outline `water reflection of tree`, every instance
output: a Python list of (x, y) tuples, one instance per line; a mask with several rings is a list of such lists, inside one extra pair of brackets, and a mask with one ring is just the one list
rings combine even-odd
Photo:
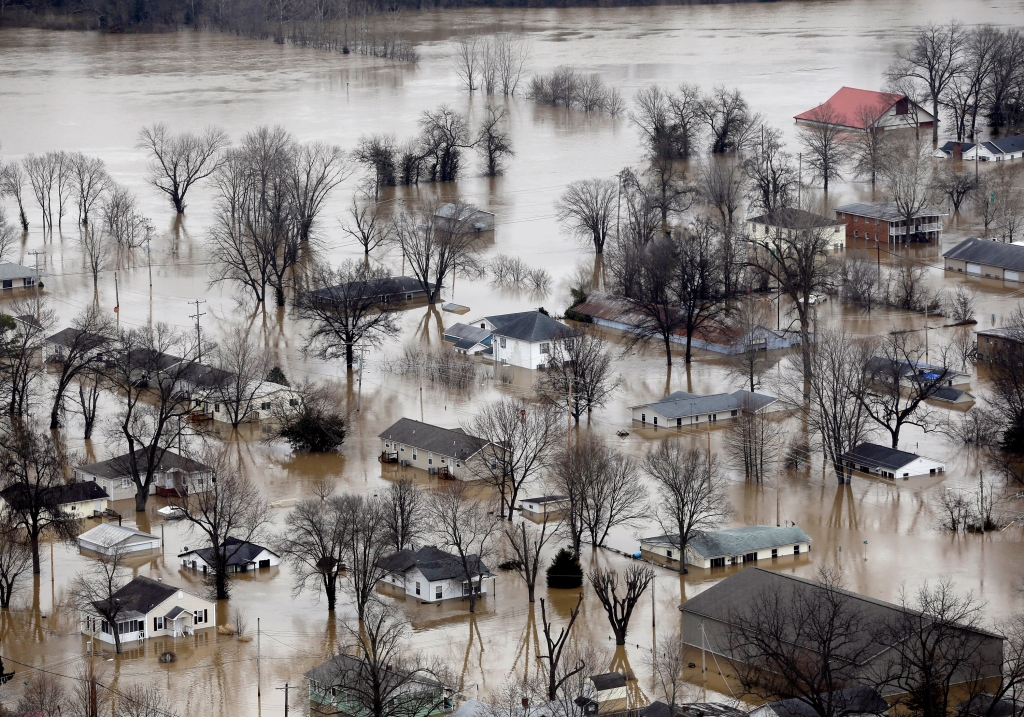
[(523, 660), (523, 680), (528, 681), (531, 664), (530, 652), (532, 647), (535, 661), (541, 653), (538, 633), (536, 625), (535, 605), (531, 602), (528, 607), (527, 621), (518, 643), (512, 665), (510, 669), (510, 674), (514, 674), (521, 659)]
[(855, 530), (860, 530), (859, 519), (851, 485), (847, 482), (837, 487), (827, 524), (831, 528), (844, 528)]
[(631, 667), (625, 645), (617, 645), (608, 669), (609, 672), (618, 672), (626, 676), (627, 682), (627, 710), (634, 710), (649, 704), (650, 700), (643, 690)]

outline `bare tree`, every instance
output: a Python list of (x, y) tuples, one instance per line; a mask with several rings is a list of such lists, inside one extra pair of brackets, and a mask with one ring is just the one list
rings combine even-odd
[(717, 457), (706, 453), (697, 448), (686, 448), (681, 439), (667, 439), (643, 458), (644, 472), (655, 482), (659, 497), (657, 518), (663, 530), (679, 537), (679, 573), (685, 572), (686, 552), (690, 540), (696, 533), (716, 528), (732, 515), (733, 510), (726, 496), (726, 482), (718, 468)]
[(210, 560), (213, 573), (212, 588), (217, 600), (229, 598), (229, 566), (232, 560), (244, 547), (246, 543), (259, 539), (271, 523), (268, 503), (255, 483), (245, 475), (225, 451), (206, 457), (213, 470), (213, 475), (205, 491), (196, 493), (180, 503), (185, 521), (190, 524), (191, 529), (203, 535), (210, 547)]
[(685, 363), (689, 364), (692, 360), (692, 338), (700, 331), (717, 323), (724, 313), (726, 297), (723, 276), (722, 247), (713, 224), (705, 219), (696, 219), (677, 243), (676, 268), (673, 284), (673, 304), (679, 307), (686, 339)]
[(338, 583), (341, 571), (345, 569), (346, 549), (349, 542), (349, 526), (344, 520), (349, 514), (343, 508), (343, 500), (335, 496), (326, 495), (301, 501), (285, 516), (285, 530), (275, 539), (275, 545), (294, 573), (293, 596), (306, 589), (313, 589), (318, 596), (322, 593), (326, 598), (328, 611), (334, 611), (337, 599)]
[(93, 366), (80, 373), (78, 378), (77, 395), (72, 394), (72, 399), (76, 405), (75, 410), (82, 416), (84, 425), (83, 436), (84, 440), (91, 440), (98, 410), (99, 400), (104, 383), (104, 377), (103, 368), (99, 366)]
[(413, 275), (427, 295), (430, 304), (436, 303), (446, 282), (460, 272), (471, 275), (479, 273), (477, 234), (471, 225), (474, 208), (457, 199), (446, 212), (445, 216), (438, 216), (439, 207), (429, 202), (420, 212), (403, 212), (394, 223), (393, 237)]
[(359, 622), (366, 620), (368, 607), (374, 600), (376, 585), (387, 574), (380, 563), (391, 551), (387, 507), (382, 500), (355, 495), (345, 495), (342, 500), (343, 522), (349, 526), (345, 551), (347, 574), (353, 593)]
[(380, 298), (388, 292), (386, 285), (391, 279), (386, 269), (369, 266), (362, 262), (347, 260), (335, 270), (322, 263), (311, 268), (308, 289), (298, 298), (298, 308), (300, 315), (311, 323), (311, 328), (306, 337), (306, 351), (327, 361), (343, 354), (348, 370), (353, 366), (356, 346), (360, 344), (375, 346), (398, 333), (395, 307)]
[(588, 574), (588, 578), (606, 613), (617, 645), (624, 645), (632, 612), (654, 577), (653, 569), (638, 565), (632, 565), (626, 569), (623, 578), (625, 592), (621, 597), (617, 592), (619, 585), (618, 571), (600, 568)]
[(58, 675), (48, 672), (41, 672), (33, 676), (16, 707), (19, 713), (38, 711), (45, 717), (61, 717), (61, 707), (68, 705), (68, 695), (63, 683)]
[(271, 365), (265, 349), (257, 344), (247, 328), (239, 326), (229, 331), (213, 350), (217, 378), (212, 385), (204, 390), (206, 400), (221, 404), (226, 421), (235, 429), (241, 423), (251, 419), (258, 410), (267, 375)]
[(656, 696), (673, 708), (687, 702), (694, 701), (695, 686), (683, 678), (684, 672), (688, 665), (689, 660), (684, 656), (685, 644), (681, 631), (657, 635), (656, 645), (644, 660), (652, 672)]
[(79, 245), (82, 249), (87, 270), (94, 280), (94, 292), (98, 290), (98, 274), (106, 268), (110, 252), (110, 238), (105, 229), (99, 227), (94, 224), (83, 226), (79, 240)]
[[(43, 347), (43, 342), (55, 322), (55, 313), (40, 302), (20, 301), (8, 306), (9, 316), (0, 316), (0, 378), (0, 396), (5, 404), (5, 413), (12, 417), (21, 417), (28, 414), (35, 395), (35, 387), (45, 370), (45, 365), (38, 359)], [(15, 322), (12, 316), (28, 316), (35, 320)]]
[(286, 173), (287, 193), (293, 222), (296, 226), (299, 242), (309, 242), (314, 231), (316, 220), (322, 212), (331, 192), (353, 172), (343, 151), (337, 146), (315, 141), (296, 145), (291, 154)]
[(0, 518), (0, 609), (6, 609), (10, 608), (12, 597), (19, 587), (19, 582), (22, 576), (29, 570), (32, 563), (32, 553), (23, 530), (17, 519), (13, 515), (4, 513)]
[(221, 152), (229, 145), (228, 137), (222, 129), (210, 126), (200, 134), (186, 132), (174, 135), (162, 122), (140, 130), (136, 147), (150, 153), (149, 182), (166, 195), (178, 214), (183, 213), (186, 207), (185, 201), (187, 193), (193, 185), (213, 174), (222, 160)]
[(558, 698), (560, 689), (576, 675), (581, 673), (589, 665), (582, 659), (572, 660), (570, 665), (562, 662), (567, 657), (575, 657), (570, 651), (566, 653), (566, 648), (571, 644), (569, 640), (575, 622), (579, 615), (584, 595), (580, 593), (577, 604), (570, 612), (570, 617), (566, 626), (561, 628), (557, 636), (553, 636), (553, 624), (548, 622), (546, 615), (546, 602), (541, 597), (542, 629), (545, 639), (546, 652), (538, 658), (547, 661), (547, 697), (550, 702)]
[(769, 365), (767, 350), (761, 338), (763, 329), (771, 323), (770, 304), (748, 297), (739, 301), (733, 308), (728, 318), (728, 328), (733, 337), (732, 344), (734, 351), (728, 358), (728, 370), (741, 381), (743, 386), (752, 392), (756, 392)]
[(342, 224), (342, 230), (357, 241), (364, 248), (364, 254), (369, 255), (372, 250), (389, 243), (391, 239), (391, 224), (382, 216), (379, 204), (375, 202), (365, 202), (360, 204), (357, 197), (353, 196), (352, 203), (348, 211), (351, 222)]
[(549, 527), (549, 521), (545, 520), (539, 528), (528, 528), (525, 521), (521, 521), (517, 524), (510, 523), (505, 526), (504, 533), (506, 544), (515, 556), (516, 570), (527, 586), (529, 603), (534, 603), (537, 578), (541, 564), (541, 552), (546, 544), (558, 534), (559, 523)]
[(973, 321), (977, 308), (977, 293), (972, 289), (962, 284), (957, 284), (951, 291), (946, 294), (943, 311), (957, 323), (965, 324)]
[(937, 173), (935, 177), (935, 183), (937, 191), (946, 197), (953, 207), (955, 213), (959, 213), (961, 207), (970, 194), (977, 189), (978, 184), (971, 172), (955, 171), (951, 163)]
[(752, 154), (741, 164), (748, 181), (748, 195), (751, 206), (766, 213), (773, 213), (793, 205), (795, 199), (793, 195), (796, 189), (798, 177), (792, 163), (792, 157), (785, 150), (781, 132), (775, 128), (770, 127), (761, 129), (760, 140), (752, 143)]
[(849, 158), (849, 149), (845, 135), (846, 131), (842, 126), (842, 119), (831, 104), (822, 104), (808, 112), (807, 123), (801, 125), (799, 131), (801, 144), (808, 156), (808, 164), (814, 175), (823, 181), (824, 190), (827, 194), (830, 181), (841, 180), (843, 169)]
[(498, 491), (500, 517), (511, 521), (520, 491), (524, 485), (535, 479), (547, 465), (554, 447), (561, 436), (559, 430), (561, 424), (556, 413), (548, 406), (528, 403), (519, 398), (507, 397), (486, 404), (476, 416), (466, 423), (466, 432), (486, 441), (481, 460), (473, 463), (480, 478), (494, 486)]
[(903, 243), (911, 241), (912, 235), (916, 235), (915, 217), (934, 202), (934, 185), (932, 181), (933, 164), (928, 147), (913, 140), (906, 139), (893, 143), (891, 150), (893, 155), (891, 161), (887, 162), (883, 171), (883, 182), (889, 198), (902, 218), (904, 231), (903, 236)]
[(69, 156), (71, 170), (74, 182), (74, 192), (78, 207), (78, 224), (85, 226), (89, 224), (89, 212), (98, 201), (111, 182), (102, 159), (95, 157), (89, 157), (77, 151)]
[(457, 179), (462, 166), (461, 162), (463, 152), (474, 146), (466, 117), (447, 105), (442, 105), (433, 111), (424, 111), (418, 122), (420, 129), (420, 141), (427, 164), (426, 169), (430, 181), (449, 182)]
[(388, 484), (383, 497), (383, 508), (389, 537), (390, 547), (397, 551), (412, 547), (423, 531), (423, 524), (426, 517), (426, 505), (424, 493), (418, 489), (412, 481), (407, 478), (403, 478)]
[(924, 84), (932, 101), (932, 114), (935, 119), (932, 134), (932, 142), (937, 144), (939, 107), (950, 84), (963, 67), (963, 52), (966, 41), (966, 34), (962, 26), (955, 20), (944, 26), (931, 24), (917, 28), (910, 48), (904, 52), (897, 53), (897, 59), (888, 69), (886, 73), (891, 82), (906, 78)]
[(780, 425), (767, 414), (762, 412), (749, 413), (743, 412), (729, 423), (724, 439), (724, 445), (734, 467), (744, 472), (745, 479), (760, 484), (764, 482), (769, 471), (780, 460), (779, 451), (783, 431)]
[(0, 206), (0, 260), (3, 260), (4, 256), (15, 244), (17, 240), (15, 234), (15, 229), (9, 224), (5, 209)]
[(873, 188), (888, 158), (888, 148), (890, 136), (879, 123), (879, 110), (873, 105), (865, 105), (857, 109), (856, 115), (860, 128), (854, 131), (850, 140), (850, 147), (854, 173), (859, 177), (869, 179)]
[(462, 568), (462, 579), (471, 586), (468, 593), (470, 614), (475, 612), (477, 596), (482, 588), (484, 560), (491, 552), (491, 539), (497, 531), (499, 523), (483, 504), (471, 497), (467, 483), (456, 481), (430, 494), (427, 509), (437, 537), (442, 545), (454, 551)]
[(592, 240), (595, 251), (598, 255), (603, 254), (606, 241), (613, 231), (617, 194), (617, 186), (615, 180), (590, 179), (571, 182), (555, 204), (556, 214), (568, 233), (578, 236), (582, 240)]
[(100, 680), (106, 675), (105, 670), (97, 667), (93, 661), (89, 660), (79, 667), (67, 700), (68, 714), (74, 717), (100, 717), (108, 712), (112, 693)]
[(14, 198), (18, 208), (19, 221), (23, 231), (28, 232), (29, 222), (24, 204), (24, 187), (27, 181), (26, 172), (19, 163), (11, 163), (4, 166), (0, 174), (0, 195), (6, 195)]
[(125, 687), (120, 689), (114, 702), (113, 717), (176, 717), (177, 713), (172, 710), (167, 694), (155, 685), (146, 685), (142, 683), (132, 683)]
[[(114, 636), (116, 654), (122, 653), (122, 630), (120, 624), (132, 607), (129, 601), (122, 601), (117, 594), (130, 581), (131, 574), (125, 560), (126, 553), (122, 547), (115, 547), (110, 553), (98, 554), (90, 562), (90, 566), (76, 575), (70, 586), (72, 599), (80, 611), (90, 616), (98, 616), (103, 624), (99, 628), (104, 632)], [(88, 632), (92, 632), (97, 628), (90, 628)]]
[(57, 538), (69, 539), (77, 535), (78, 519), (63, 507), (61, 500), (64, 478), (64, 451), (55, 437), (43, 432), (36, 432), (28, 422), (8, 421), (0, 424), (0, 488), (7, 505), (7, 513), (15, 526), (23, 531), (31, 550), (33, 575), (40, 574), (40, 537), (48, 531)]
[(32, 190), (33, 195), (40, 208), (44, 233), (52, 232), (53, 226), (53, 195), (60, 169), (60, 155), (56, 152), (50, 152), (43, 155), (29, 154), (23, 161), (24, 170)]
[(492, 56), (497, 67), (497, 79), (503, 95), (508, 96), (514, 95), (524, 74), (524, 67), (530, 53), (530, 46), (525, 38), (508, 32), (503, 32), (495, 36), (492, 41)]
[(61, 425), (65, 395), (74, 380), (85, 371), (100, 366), (105, 359), (103, 354), (113, 344), (114, 324), (107, 314), (94, 305), (88, 307), (72, 320), (70, 330), (64, 333), (65, 340), (51, 362), (57, 366), (53, 403), (50, 412), (50, 430), (57, 430)]
[(150, 220), (141, 213), (135, 197), (127, 187), (111, 182), (100, 204), (100, 213), (104, 229), (115, 241), (119, 247), (126, 249), (137, 249), (149, 240), (154, 229)]
[(348, 431), (347, 426), (348, 421), (347, 412), (339, 408), (342, 400), (332, 386), (305, 381), (294, 387), (296, 405), (292, 405), (292, 400), (272, 402), (270, 424), (266, 433), (266, 440), (281, 439), (289, 443), (292, 449), (296, 451), (325, 453), (336, 450), (343, 444)]
[(577, 424), (584, 413), (590, 418), (594, 410), (603, 407), (619, 384), (619, 379), (612, 374), (611, 358), (604, 339), (594, 331), (582, 330), (556, 339), (551, 344), (547, 370), (536, 383), (535, 389), (542, 398), (553, 405), (564, 407)]
[(745, 146), (756, 129), (761, 123), (761, 117), (751, 112), (747, 103), (738, 89), (728, 90), (723, 86), (717, 86), (700, 101), (699, 109), (700, 117), (710, 133), (712, 142), (711, 150), (714, 155), (739, 150)]
[(467, 35), (460, 35), (455, 41), (455, 53), (453, 60), (455, 71), (465, 89), (472, 93), (477, 89), (480, 83), (480, 76), (482, 71), (481, 64), (480, 41), (475, 37)]
[(656, 159), (687, 159), (697, 151), (696, 143), (701, 117), (702, 96), (698, 87), (694, 85), (682, 84), (678, 94), (663, 90), (655, 84), (638, 91), (634, 98), (635, 110), (629, 114), (631, 121), (640, 130), (650, 156)]
[(512, 147), (511, 136), (506, 127), (508, 114), (508, 110), (504, 107), (495, 105), (487, 105), (474, 145), (485, 161), (485, 172), (487, 176), (496, 176), (502, 172), (506, 159), (512, 157), (515, 153)]
[(379, 191), (381, 187), (395, 186), (397, 182), (396, 151), (396, 140), (393, 135), (378, 134), (361, 137), (354, 152), (354, 160), (372, 175), (369, 180), (373, 190), (373, 198), (375, 202), (379, 200)]

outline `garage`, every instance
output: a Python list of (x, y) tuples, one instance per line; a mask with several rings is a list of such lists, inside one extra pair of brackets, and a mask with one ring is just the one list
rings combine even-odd
[(966, 263), (966, 272), (973, 275), (980, 276), (981, 274), (981, 268), (980, 264)]
[(271, 568), (271, 563), (270, 559), (263, 559), (265, 560), (260, 560), (258, 565), (259, 569), (267, 568)]
[(1019, 271), (1004, 270), (1004, 280), (1008, 281), (1019, 282)]

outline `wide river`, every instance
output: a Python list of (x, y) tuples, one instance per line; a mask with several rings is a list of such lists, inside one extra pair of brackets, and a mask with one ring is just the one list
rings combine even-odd
[[(528, 71), (545, 72), (565, 63), (599, 75), (628, 98), (648, 83), (738, 87), (754, 109), (784, 131), (796, 150), (792, 116), (823, 101), (842, 85), (879, 89), (884, 69), (918, 23), (958, 21), (1024, 26), (1024, 4), (1016, 0), (840, 0), (675, 7), (547, 10), (477, 10), (407, 14), (402, 21), (422, 56), (417, 65), (305, 49), (211, 33), (180, 32), (153, 36), (0, 30), (0, 153), (7, 160), (50, 150), (76, 150), (104, 158), (113, 178), (131, 188), (158, 229), (151, 255), (153, 282), (141, 251), (117, 271), (121, 322), (130, 326), (161, 320), (189, 331), (198, 298), (205, 332), (213, 337), (242, 321), (250, 323), (293, 380), (316, 374), (345, 380), (343, 368), (302, 357), (302, 327), (288, 311), (263, 313), (238, 302), (227, 287), (211, 287), (206, 240), (213, 202), (207, 185), (194, 189), (180, 227), (162, 198), (145, 181), (145, 156), (133, 146), (140, 127), (162, 121), (176, 131), (221, 125), (235, 142), (259, 124), (280, 124), (301, 140), (323, 140), (349, 149), (367, 132), (414, 135), (419, 114), (444, 102), (478, 119), (487, 99), (461, 91), (451, 63), (455, 32), (521, 31), (532, 45)], [(815, 540), (812, 554), (785, 568), (810, 577), (821, 562), (842, 564), (851, 588), (886, 600), (944, 574), (983, 599), (990, 622), (1020, 610), (1021, 533), (1016, 527), (994, 535), (958, 537), (939, 532), (933, 505), (939, 483), (893, 486), (861, 479), (841, 490), (814, 458), (811, 471), (783, 473), (779, 518), (802, 525)], [(516, 155), (503, 177), (481, 178), (475, 157), (457, 187), (422, 186), (397, 195), (406, 200), (456, 192), (498, 216), (491, 253), (513, 254), (555, 276), (555, 287), (544, 297), (497, 290), (485, 281), (460, 281), (445, 294), (480, 315), (546, 306), (559, 314), (565, 307), (564, 278), (591, 255), (559, 231), (552, 204), (569, 181), (611, 175), (643, 161), (639, 137), (627, 119), (542, 108), (518, 98), (507, 101)], [(262, 698), (256, 699), (255, 643), (211, 634), (206, 642), (179, 641), (174, 665), (158, 664), (155, 643), (106, 664), (110, 681), (153, 681), (167, 688), (176, 709), (189, 716), (281, 714), (285, 683), (300, 686), (290, 703), (303, 705), (302, 672), (324, 660), (343, 632), (307, 594), (292, 598), (289, 571), (239, 581), (221, 619), (237, 608), (262, 625)], [(480, 401), (505, 392), (529, 393), (533, 377), (522, 371), (510, 387), (489, 381), (458, 395), (384, 371), (381, 359), (408, 341), (438, 343), (437, 322), (449, 325), (461, 317), (419, 309), (403, 314), (404, 336), (369, 358), (362, 387), (363, 408), (341, 456), (299, 457), (241, 434), (233, 439), (249, 470), (273, 500), (305, 497), (314, 478), (334, 475), (343, 489), (373, 493), (383, 485), (377, 434), (404, 414), (451, 427), (473, 415)], [(415, 646), (443, 656), (460, 675), (465, 697), (487, 698), (514, 666), (521, 671), (537, 659), (524, 590), (514, 577), (503, 572), (474, 622), (459, 602), (437, 608), (405, 602)], [(86, 564), (77, 551), (58, 544), (42, 575), (0, 619), (3, 656), (66, 676), (76, 674), (85, 648), (72, 612), (61, 608), (69, 579)], [(666, 371), (661, 355), (621, 357), (622, 387), (590, 427), (639, 455), (655, 437), (635, 432), (620, 441), (613, 432), (631, 427), (626, 407), (681, 389), (711, 393), (736, 388), (715, 358), (699, 354), (691, 370)], [(42, 237), (37, 209), (30, 207), (32, 230), (10, 258), (30, 265), (39, 250), (48, 296), (64, 325), (94, 298), (69, 213), (62, 236)], [(646, 659), (652, 644), (650, 600), (638, 607), (628, 648), (613, 655), (599, 603), (588, 595), (581, 632), (601, 650), (594, 672), (631, 665), (651, 695)], [(971, 489), (978, 482), (976, 458), (941, 437), (908, 431), (900, 446), (949, 461), (946, 483)], [(723, 577), (697, 570), (684, 580), (660, 570), (655, 597), (659, 630), (676, 623), (678, 601)], [(748, 487), (734, 474), (732, 493), (738, 525), (776, 521), (776, 489)], [(359, 253), (337, 227), (357, 183), (354, 176), (332, 198), (319, 226), (332, 262)], [(173, 553), (197, 538), (168, 523), (166, 555), (137, 560), (138, 572), (202, 589), (195, 577), (179, 572)], [(923, 317), (881, 311), (868, 318), (829, 303), (820, 319), (845, 322), (861, 335), (901, 326), (923, 327)], [(1002, 317), (1011, 310), (1018, 295), (994, 283), (982, 286), (979, 318)], [(85, 458), (107, 459), (116, 448), (101, 437), (87, 445), (73, 420), (68, 443)], [(661, 532), (654, 522), (615, 532), (611, 546), (631, 553), (638, 535)], [(832, 205), (871, 195), (863, 184), (839, 184), (828, 199)], [(99, 302), (114, 308), (114, 267), (101, 275)], [(15, 665), (20, 674), (0, 700), (12, 707), (32, 669)], [(969, 218), (947, 222), (946, 246), (970, 233)], [(550, 595), (559, 621), (565, 621), (572, 596)], [(615, 553), (597, 552), (585, 561), (625, 564)], [(915, 254), (935, 264), (942, 247), (922, 247)], [(161, 531), (152, 506), (138, 526)], [(379, 256), (396, 271), (401, 269), (398, 257)]]

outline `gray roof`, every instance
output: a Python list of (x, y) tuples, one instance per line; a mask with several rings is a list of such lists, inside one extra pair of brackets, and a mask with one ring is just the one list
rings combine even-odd
[(198, 363), (194, 363), (181, 371), (178, 378), (191, 384), (195, 387), (212, 389), (224, 386), (232, 381), (237, 374), (214, 367)]
[(984, 147), (994, 154), (1007, 153), (1014, 153), (1024, 151), (1024, 135), (1015, 135), (987, 141), (982, 143)]
[(78, 540), (87, 542), (106, 547), (111, 547), (129, 542), (134, 538), (139, 537), (145, 540), (156, 540), (155, 536), (130, 527), (115, 525), (111, 523), (103, 523), (79, 535)]
[[(150, 610), (176, 593), (181, 588), (141, 576), (135, 578), (113, 594), (111, 599), (120, 600), (125, 610), (145, 614)], [(93, 603), (98, 607), (102, 607), (104, 601)]]
[(496, 327), (493, 333), (499, 336), (532, 342), (549, 341), (555, 339), (578, 335), (576, 330), (551, 318), (546, 314), (539, 311), (529, 311), (510, 314), (490, 316), (485, 318)]
[(44, 342), (65, 347), (70, 347), (76, 344), (82, 349), (93, 349), (101, 347), (109, 341), (107, 337), (97, 334), (69, 327), (62, 330), (46, 338)]
[(969, 375), (951, 368), (919, 361), (914, 361), (903, 359), (895, 359), (883, 356), (873, 356), (865, 363), (865, 372), (890, 378), (896, 373), (901, 378), (915, 377), (920, 379), (935, 380), (942, 378), (950, 378)]
[(1018, 271), (1024, 271), (1024, 246), (1016, 244), (1007, 243), (975, 237), (969, 237), (942, 255), (946, 258)]
[(816, 228), (842, 226), (842, 222), (800, 209), (788, 207), (777, 211), (757, 216), (749, 220), (751, 222), (780, 228), (803, 230)]
[(521, 502), (525, 503), (529, 502), (530, 503), (543, 504), (551, 502), (555, 502), (568, 500), (568, 497), (563, 495), (550, 495), (546, 496), (542, 496), (533, 498), (523, 498)]
[(972, 402), (975, 398), (965, 390), (949, 387), (945, 387), (937, 390), (932, 393), (931, 398), (940, 401), (954, 403), (960, 400), (963, 396), (967, 395)]
[[(493, 213), (481, 210), (471, 205), (463, 204), (457, 220), (465, 220), (473, 218), (480, 214), (493, 216)], [(447, 219), (454, 218), (457, 204), (449, 203), (444, 205), (435, 212), (435, 216)]]
[(627, 683), (625, 675), (618, 672), (610, 672), (596, 675), (591, 675), (589, 678), (596, 690), (601, 691), (625, 687)]
[[(262, 552), (267, 551), (275, 555), (274, 551), (254, 543), (229, 537), (222, 544), (222, 551), (227, 557), (227, 566), (247, 566), (255, 561), (256, 557)], [(190, 550), (180, 553), (178, 557), (194, 554), (208, 564), (212, 565), (214, 556), (213, 547)]]
[(692, 703), (676, 704), (673, 709), (666, 703), (657, 699), (639, 711), (640, 717), (745, 717), (747, 713), (734, 707), (718, 703)]
[[(363, 660), (361, 658), (345, 654), (336, 654), (327, 661), (309, 670), (303, 675), (306, 679), (319, 685), (344, 687), (343, 683), (348, 675), (360, 675), (362, 671)], [(442, 683), (427, 678), (417, 678), (409, 681), (425, 685), (441, 687)]]
[[(853, 203), (836, 207), (835, 211), (889, 221), (901, 221), (905, 218), (894, 203), (875, 202), (873, 203)], [(942, 214), (940, 210), (933, 208), (926, 208), (915, 214), (915, 218), (938, 216)]]
[(183, 607), (179, 606), (174, 606), (164, 617), (167, 619), (174, 619), (186, 610)]
[(920, 457), (916, 454), (899, 450), (876, 444), (865, 442), (860, 444), (850, 451), (843, 455), (843, 459), (879, 468), (898, 470), (904, 467)]
[[(416, 277), (400, 276), (389, 277), (368, 281), (359, 281), (322, 288), (312, 291), (310, 295), (323, 299), (372, 299), (376, 297), (390, 297), (397, 294), (420, 293), (426, 293)], [(434, 283), (426, 282), (433, 289)]]
[(1016, 717), (1024, 711), (1024, 702), (1007, 697), (1000, 699), (993, 705), (996, 699), (994, 695), (988, 694), (973, 696), (970, 700), (958, 704), (955, 708), (958, 714), (974, 717)]
[[(947, 153), (951, 153), (957, 143), (952, 140), (948, 140), (937, 148), (940, 150)], [(974, 147), (974, 143), (970, 142), (962, 142), (962, 151), (967, 151)]]
[[(743, 527), (697, 533), (690, 538), (688, 545), (705, 558), (743, 555), (750, 552), (799, 543), (811, 543), (811, 538), (798, 526), (785, 527), (767, 526), (745, 526)], [(679, 535), (666, 535), (642, 539), (646, 542), (679, 546)]]
[[(889, 705), (877, 690), (869, 686), (858, 686), (822, 695), (822, 699), (831, 704), (833, 714), (837, 717), (844, 715), (882, 715), (888, 713)], [(772, 702), (762, 705), (781, 717), (818, 717), (818, 713), (804, 699), (792, 698)]]
[[(434, 581), (465, 578), (465, 572), (458, 556), (431, 546), (425, 546), (417, 550), (403, 549), (378, 561), (378, 566), (391, 573), (404, 573), (414, 567), (418, 568), (428, 581)], [(468, 556), (468, 561), (471, 577), (475, 578), (479, 575), (490, 575), (489, 569), (475, 553)]]
[(485, 439), (468, 435), (461, 429), (448, 429), (407, 418), (402, 418), (379, 434), (379, 438), (394, 441), (433, 453), (465, 460), (482, 450), (489, 443)]
[(739, 389), (731, 394), (725, 393), (701, 396), (683, 391), (675, 392), (657, 402), (635, 406), (630, 408), (647, 407), (670, 419), (735, 410), (742, 410), (750, 412), (756, 412), (777, 401), (775, 397)]
[(462, 323), (457, 323), (444, 331), (444, 338), (451, 341), (455, 341), (456, 348), (468, 349), (478, 344), (486, 343), (489, 338), (492, 334), (487, 329)]
[[(124, 477), (130, 475), (129, 460), (129, 454), (124, 454), (105, 461), (78, 466), (77, 470), (92, 476), (113, 479)], [(166, 471), (174, 469), (189, 473), (207, 472), (212, 471), (211, 467), (180, 455), (171, 451), (166, 451), (157, 467), (157, 471)], [(139, 449), (136, 453), (137, 461), (145, 461), (146, 449)]]
[(0, 280), (11, 280), (16, 279), (31, 278), (35, 276), (34, 269), (10, 262), (0, 262)]
[(1019, 342), (1024, 341), (1024, 326), (1005, 326), (1003, 327), (976, 330), (975, 333), (979, 335), (986, 335), (1011, 340)]

